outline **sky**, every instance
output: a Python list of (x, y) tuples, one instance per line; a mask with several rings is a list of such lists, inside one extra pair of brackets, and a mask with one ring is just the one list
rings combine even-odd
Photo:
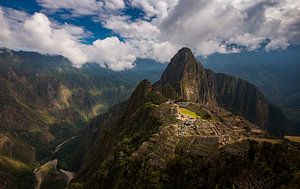
[(58, 54), (67, 57), (76, 67), (80, 67), (87, 62), (93, 62), (116, 71), (133, 68), (136, 58), (150, 58), (163, 63), (168, 62), (178, 49), (184, 46), (191, 48), (196, 56), (208, 56), (214, 53), (238, 53), (242, 51), (254, 51), (258, 50), (273, 51), (282, 51), (291, 46), (300, 44), (300, 0), (294, 0), (156, 0), (0, 0), (0, 47), (5, 47), (17, 50), (34, 51), (46, 54)]

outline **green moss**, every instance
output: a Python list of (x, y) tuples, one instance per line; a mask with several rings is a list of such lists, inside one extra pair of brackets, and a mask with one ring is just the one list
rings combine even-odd
[(181, 114), (183, 114), (195, 119), (199, 117), (196, 113), (185, 108), (179, 108)]

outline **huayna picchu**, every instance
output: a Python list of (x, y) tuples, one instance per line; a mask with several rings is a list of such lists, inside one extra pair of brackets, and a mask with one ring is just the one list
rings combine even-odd
[(159, 81), (153, 84), (146, 80), (141, 81), (128, 100), (112, 107), (105, 113), (94, 118), (81, 134), (67, 144), (55, 155), (60, 160), (59, 167), (70, 170), (75, 171), (76, 175), (69, 185), (70, 189), (125, 188), (300, 188), (300, 147), (299, 138), (286, 136), (282, 138), (288, 123), (280, 109), (267, 102), (261, 92), (253, 85), (245, 81), (223, 74), (217, 74), (204, 68), (195, 58), (191, 50), (183, 47), (171, 60)]

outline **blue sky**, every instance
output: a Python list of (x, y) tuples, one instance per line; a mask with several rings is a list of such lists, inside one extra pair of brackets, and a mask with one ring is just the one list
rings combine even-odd
[(69, 58), (74, 65), (78, 67), (87, 62), (94, 62), (115, 70), (120, 70), (133, 67), (136, 58), (151, 58), (161, 62), (167, 62), (181, 46), (190, 47), (197, 56), (208, 56), (214, 53), (238, 53), (242, 51), (255, 51), (259, 50), (274, 51), (281, 51), (300, 43), (300, 2), (296, 0), (214, 0), (210, 1), (198, 0), (83, 0), (0, 0), (0, 46), (20, 50), (28, 50), (51, 54), (59, 54)]
[(23, 11), (29, 14), (33, 14), (36, 12), (42, 12), (47, 15), (48, 18), (57, 21), (61, 23), (67, 23), (83, 27), (86, 30), (92, 32), (93, 35), (86, 39), (87, 44), (88, 43), (92, 43), (94, 40), (98, 39), (102, 39), (113, 35), (113, 31), (105, 28), (101, 26), (101, 23), (96, 23), (92, 20), (94, 16), (90, 16), (88, 15), (72, 17), (70, 11), (62, 9), (62, 10), (53, 13), (46, 11), (43, 7), (39, 5), (36, 0), (2, 0), (0, 4), (3, 7), (9, 8), (17, 10)]

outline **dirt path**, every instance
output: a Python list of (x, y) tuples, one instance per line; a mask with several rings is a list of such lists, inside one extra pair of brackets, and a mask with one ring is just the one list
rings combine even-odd
[(77, 137), (75, 136), (73, 136), (73, 137), (65, 141), (58, 145), (55, 149), (54, 154), (58, 152), (62, 147), (64, 145), (73, 139)]

